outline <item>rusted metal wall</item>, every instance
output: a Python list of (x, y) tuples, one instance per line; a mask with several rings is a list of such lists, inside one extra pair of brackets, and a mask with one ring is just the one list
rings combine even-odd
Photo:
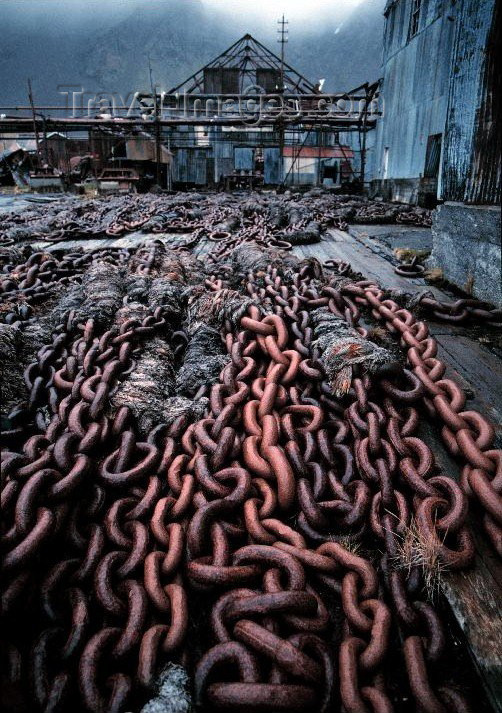
[[(368, 179), (416, 179), (417, 187), (420, 176), (424, 173), (426, 150), (429, 136), (443, 133), (446, 119), (451, 61), (451, 52), (455, 22), (448, 18), (455, 16), (455, 7), (451, 0), (430, 0), (422, 3), (418, 32), (410, 39), (409, 31), (412, 0), (398, 0), (387, 5), (386, 12), (383, 64), (384, 75), (382, 88), (383, 100), (383, 118), (378, 122), (374, 168), (369, 164)], [(387, 147), (387, 172), (384, 164)]]
[(495, 43), (500, 31), (500, 0), (422, 0), (417, 31), (410, 37), (412, 0), (395, 0), (388, 3), (385, 10), (383, 99), (384, 113), (377, 130), (375, 163), (368, 174), (376, 189), (383, 191), (387, 182), (391, 186), (406, 184), (405, 192), (399, 193), (392, 189), (391, 199), (417, 201), (426, 171), (426, 156), (429, 137), (441, 134), (441, 159), (437, 187), (431, 186), (432, 193), (445, 200), (492, 204), (500, 200), (500, 138), (497, 128), (500, 111), (500, 80), (495, 67)]
[(496, 66), (496, 43), (500, 41), (501, 0), (465, 0), (459, 7), (453, 51), (453, 61), (444, 149), (442, 197), (446, 200), (480, 204), (495, 204), (500, 202), (500, 152), (501, 148), (500, 131), (500, 72)]

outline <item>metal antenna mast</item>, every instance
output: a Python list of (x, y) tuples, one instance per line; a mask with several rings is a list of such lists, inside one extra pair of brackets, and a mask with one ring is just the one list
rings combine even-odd
[(288, 41), (287, 34), (288, 36), (288, 30), (286, 26), (289, 24), (285, 17), (283, 13), (281, 20), (277, 21), (280, 26), (278, 30), (279, 37), (278, 41), (281, 45), (281, 50), (280, 57), (281, 61), (280, 70), (280, 87), (279, 89), (281, 93), (284, 92), (284, 69), (285, 49), (285, 45)]

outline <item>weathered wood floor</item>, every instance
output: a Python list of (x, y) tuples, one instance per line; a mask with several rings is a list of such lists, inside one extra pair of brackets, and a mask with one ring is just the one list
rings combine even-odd
[[(502, 700), (502, 567), (483, 537), (479, 525), (475, 520), (471, 523), (476, 534), (476, 567), (466, 572), (444, 574), (442, 589), (465, 639), (489, 700), (495, 710), (501, 710)], [(467, 408), (478, 410), (490, 418), (496, 427), (498, 441), (502, 440), (502, 375), (500, 359), (462, 328), (432, 321), (429, 326), (439, 345), (439, 354), (448, 366), (447, 376), (454, 378), (466, 389), (468, 396)], [(336, 259), (349, 262), (354, 270), (375, 281), (385, 288), (402, 290), (411, 294), (427, 290), (432, 291), (437, 298), (451, 300), (451, 296), (440, 289), (426, 284), (422, 278), (403, 278), (394, 272), (389, 253), (388, 260), (382, 253), (382, 246), (376, 249), (370, 238), (333, 229), (317, 244), (296, 247), (293, 252), (300, 257), (315, 257), (322, 261)], [(90, 250), (106, 247), (133, 247), (149, 238), (144, 233), (131, 233), (124, 238), (80, 241), (63, 241), (51, 244), (41, 242), (34, 245), (36, 249), (69, 251), (79, 247)], [(459, 478), (459, 468), (443, 447), (434, 424), (425, 422), (421, 424), (422, 434), (433, 447), (439, 464), (452, 477)], [(211, 250), (214, 244), (204, 240), (193, 251), (201, 258)], [(154, 238), (171, 242), (176, 236), (155, 235)]]

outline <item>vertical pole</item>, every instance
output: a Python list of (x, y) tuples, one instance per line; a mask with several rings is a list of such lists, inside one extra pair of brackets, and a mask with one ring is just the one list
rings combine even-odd
[(366, 149), (366, 131), (364, 127), (363, 132), (361, 152), (361, 170), (360, 174), (361, 186), (364, 191), (365, 175)]
[(28, 93), (29, 101), (31, 108), (32, 112), (33, 124), (36, 146), (36, 150), (38, 159), (41, 160), (40, 149), (40, 143), (38, 130), (34, 103), (32, 90), (31, 79), (28, 79)]
[(370, 99), (369, 98), (367, 88), (364, 107), (364, 111), (362, 123), (362, 129), (363, 133), (362, 137), (361, 154), (361, 166), (360, 175), (361, 187), (364, 192), (365, 174), (366, 152), (366, 133), (367, 115), (368, 107)]
[(50, 162), (49, 159), (49, 153), (47, 139), (47, 126), (46, 119), (45, 115), (42, 115), (43, 122), (43, 126), (44, 148), (44, 155), (45, 161), (49, 167)]
[(318, 143), (319, 144), (318, 149), (318, 162), (316, 180), (316, 184), (318, 187), (321, 183), (320, 176), (321, 178), (321, 161), (322, 157), (323, 133), (323, 127), (321, 126), (316, 132)]
[(156, 121), (156, 180), (156, 184), (160, 187), (161, 183), (161, 133), (160, 118), (158, 114), (158, 104), (156, 99), (155, 103)]
[[(167, 189), (170, 190), (172, 189), (172, 164), (171, 160), (170, 160), (166, 170), (167, 172), (167, 179), (166, 183), (167, 185)], [(168, 145), (167, 147), (171, 156), (171, 148), (170, 137), (168, 134)]]
[[(281, 28), (278, 31), (280, 35), (278, 40), (281, 45), (280, 60), (280, 81), (279, 92), (282, 96), (284, 93), (284, 69), (285, 49), (285, 45), (287, 41), (287, 31), (286, 26), (288, 23), (283, 14), (281, 20), (277, 21)], [(284, 177), (284, 155), (283, 157), (285, 140), (284, 133), (284, 124), (282, 116), (280, 116), (278, 121), (279, 135), (280, 159), (280, 175), (281, 183), (283, 183)]]
[(158, 100), (156, 87), (154, 86), (153, 81), (151, 62), (150, 57), (148, 57), (150, 83), (154, 103), (155, 129), (156, 164), (156, 182), (157, 186), (161, 187), (161, 137), (160, 114), (160, 109)]

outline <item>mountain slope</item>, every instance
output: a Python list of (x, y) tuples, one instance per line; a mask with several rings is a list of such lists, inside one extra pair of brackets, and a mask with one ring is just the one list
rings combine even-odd
[[(61, 85), (75, 85), (91, 92), (103, 91), (120, 93), (124, 97), (128, 92), (149, 89), (148, 57), (151, 63), (155, 82), (168, 89), (182, 81), (225, 49), (247, 31), (253, 34), (273, 51), (278, 52), (276, 29), (245, 17), (229, 17), (206, 7), (203, 0), (150, 0), (139, 7), (133, 4), (128, 9), (115, 0), (117, 11), (107, 15), (100, 5), (89, 4), (89, 12), (85, 13), (81, 5), (79, 14), (60, 13), (65, 0), (57, 0), (60, 14), (43, 14), (43, 6), (55, 8), (46, 0), (37, 0), (38, 14), (23, 13), (22, 17), (4, 12), (2, 42), (0, 46), (0, 105), (26, 104), (26, 78), (32, 78), (36, 103), (62, 103)], [(291, 23), (286, 58), (288, 62), (314, 82), (326, 78), (325, 91), (344, 91), (379, 77), (383, 23), (383, 0), (366, 0), (340, 23), (333, 17), (322, 24), (299, 28), (297, 23)]]

